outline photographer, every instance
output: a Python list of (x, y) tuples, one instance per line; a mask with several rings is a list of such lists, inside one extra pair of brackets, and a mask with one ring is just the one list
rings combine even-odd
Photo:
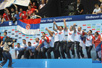
[(5, 37), (5, 42), (2, 42), (1, 44), (3, 47), (3, 52), (2, 53), (4, 58), (3, 62), (0, 63), (0, 67), (4, 66), (8, 59), (9, 59), (9, 62), (8, 67), (12, 67), (12, 58), (10, 52), (9, 54), (10, 48), (11, 46), (13, 49), (14, 45), (14, 41), (15, 43), (16, 41), (8, 37), (6, 39)]

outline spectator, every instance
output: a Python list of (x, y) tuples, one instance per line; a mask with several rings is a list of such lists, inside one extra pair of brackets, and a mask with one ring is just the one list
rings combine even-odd
[(101, 7), (102, 3), (102, 0), (99, 0), (100, 3), (99, 3)]
[(92, 13), (93, 14), (97, 14), (100, 10), (101, 12), (101, 10), (98, 4), (95, 4), (95, 8)]
[(31, 14), (31, 19), (42, 18), (41, 16), (35, 14), (37, 13), (33, 12), (32, 16)]
[(8, 9), (4, 9), (4, 12), (3, 17), (1, 23), (3, 23), (5, 21), (9, 21), (11, 18), (10, 13)]
[(96, 13), (98, 14), (102, 14), (102, 5), (100, 5), (100, 11)]
[(14, 8), (11, 8), (11, 13), (10, 11), (11, 19), (11, 20), (15, 21), (14, 20), (15, 11)]
[(30, 7), (32, 6), (28, 6), (27, 14), (28, 18), (29, 19), (31, 15), (34, 11), (38, 12), (38, 10), (36, 9)]
[(77, 4), (76, 7), (77, 5), (76, 10), (76, 15), (84, 14), (84, 7), (81, 3), (81, 0), (77, 0)]
[(42, 9), (45, 5), (44, 0), (42, 0), (40, 5), (39, 8), (40, 9)]
[(0, 15), (0, 23), (2, 20), (2, 15)]
[(19, 14), (19, 13), (16, 9), (16, 14), (14, 15), (14, 19), (20, 20), (18, 19), (20, 19)]
[(21, 8), (20, 9), (20, 14), (19, 15), (20, 19), (27, 19), (26, 11), (22, 11), (24, 10)]
[(34, 1), (33, 4), (31, 6), (32, 8), (37, 9), (36, 3)]

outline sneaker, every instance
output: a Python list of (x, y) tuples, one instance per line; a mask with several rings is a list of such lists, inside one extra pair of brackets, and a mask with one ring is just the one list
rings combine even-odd
[(61, 59), (59, 56), (58, 59)]

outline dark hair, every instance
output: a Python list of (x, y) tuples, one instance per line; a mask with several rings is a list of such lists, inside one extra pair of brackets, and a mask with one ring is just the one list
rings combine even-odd
[(88, 30), (91, 32), (92, 34), (92, 30)]
[(28, 43), (32, 44), (31, 43), (30, 40)]
[(16, 43), (19, 44), (20, 46), (20, 43)]
[(63, 30), (63, 26), (59, 26), (62, 27)]
[(47, 34), (45, 32), (42, 33)]
[(98, 3), (94, 4), (99, 6), (99, 4)]
[(38, 40), (40, 39), (38, 38), (37, 38)]
[(22, 40), (27, 41), (25, 39)]
[(7, 33), (6, 30), (4, 33), (8, 34)]
[(98, 35), (100, 34), (98, 32), (94, 32)]

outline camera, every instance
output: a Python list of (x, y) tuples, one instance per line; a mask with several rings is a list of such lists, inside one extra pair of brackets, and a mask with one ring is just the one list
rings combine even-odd
[(16, 42), (17, 40), (18, 39), (7, 38), (6, 37), (5, 42)]

